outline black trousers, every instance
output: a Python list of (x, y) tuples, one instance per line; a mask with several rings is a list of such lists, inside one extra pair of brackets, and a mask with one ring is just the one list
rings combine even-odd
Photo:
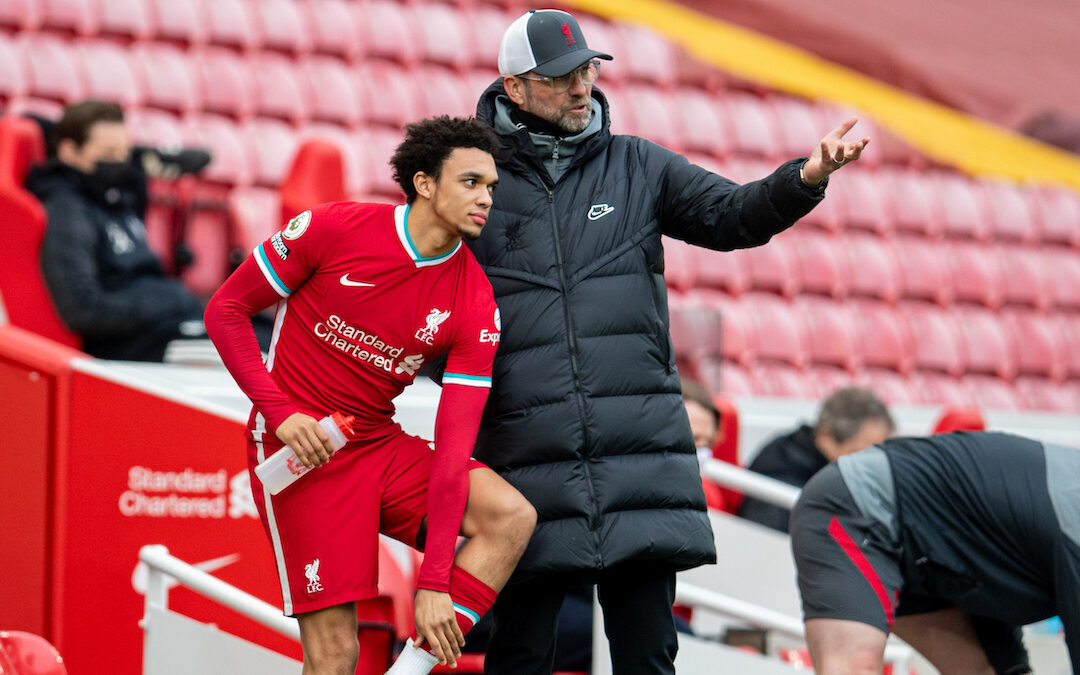
[(629, 563), (583, 577), (578, 575), (550, 575), (524, 582), (508, 585), (499, 595), (492, 609), (493, 625), (485, 661), (485, 675), (550, 675), (553, 669), (559, 611), (568, 588), (585, 581), (595, 581), (604, 618), (605, 632), (610, 644), (614, 675), (675, 675), (673, 662), (679, 645), (672, 610), (675, 592), (675, 573), (669, 567), (652, 564)]

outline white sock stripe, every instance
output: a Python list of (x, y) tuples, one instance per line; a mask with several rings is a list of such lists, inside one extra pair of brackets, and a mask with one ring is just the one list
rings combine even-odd
[(474, 625), (479, 622), (480, 617), (477, 613), (461, 605), (454, 603), (453, 605), (455, 612), (464, 616), (470, 620), (473, 626)]

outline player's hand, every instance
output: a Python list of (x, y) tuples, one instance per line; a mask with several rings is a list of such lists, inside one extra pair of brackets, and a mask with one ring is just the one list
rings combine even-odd
[(276, 430), (276, 436), (284, 443), (289, 446), (304, 465), (308, 467), (319, 467), (328, 461), (334, 450), (327, 433), (319, 426), (317, 419), (303, 413), (294, 413), (284, 420)]
[(418, 589), (415, 599), (415, 623), (418, 636), (413, 645), (420, 647), (425, 641), (430, 644), (430, 649), (441, 664), (456, 668), (456, 658), (461, 657), (461, 649), (465, 643), (464, 636), (458, 625), (450, 594), (424, 589)]
[(858, 160), (864, 148), (870, 141), (870, 137), (864, 137), (857, 141), (845, 142), (842, 137), (855, 126), (858, 120), (853, 116), (830, 132), (821, 140), (804, 165), (802, 176), (804, 181), (811, 186), (819, 185), (826, 177), (848, 163)]

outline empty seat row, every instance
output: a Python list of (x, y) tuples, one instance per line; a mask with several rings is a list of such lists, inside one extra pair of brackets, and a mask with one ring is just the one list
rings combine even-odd
[(699, 288), (722, 290), (735, 297), (749, 291), (766, 291), (790, 298), (804, 294), (828, 296), (835, 299), (870, 298), (893, 304), (909, 300), (928, 301), (944, 307), (971, 304), (990, 308), (1013, 307), (1080, 312), (1080, 253), (1076, 249), (1047, 246), (988, 245), (969, 242), (936, 242), (904, 236), (888, 240), (861, 234), (829, 235), (794, 227), (761, 247), (724, 253), (710, 251), (675, 240), (665, 240), (666, 278), (669, 286), (681, 291)]
[[(146, 44), (125, 48), (110, 42), (97, 40), (70, 42), (53, 35), (33, 34), (9, 40), (0, 35), (0, 98), (13, 101), (29, 96), (63, 103), (89, 97), (116, 101), (127, 108), (152, 107), (184, 114), (197, 111), (214, 112), (244, 120), (254, 115), (284, 119), (298, 124), (311, 119), (353, 127), (369, 122), (400, 126), (417, 118), (437, 114), (471, 115), (482, 90), (498, 76), (491, 70), (463, 75), (437, 66), (423, 66), (407, 71), (389, 62), (369, 61), (358, 67), (330, 57), (316, 55), (295, 61), (279, 54), (267, 53), (245, 57), (227, 50), (211, 48), (187, 52), (168, 44)], [(424, 87), (415, 86), (418, 81), (428, 82)]]
[(953, 377), (984, 374), (1009, 383), (1019, 376), (1036, 376), (1057, 382), (1080, 377), (1080, 315), (1041, 315), (1029, 311), (999, 312), (976, 308), (948, 311), (926, 303), (908, 303), (895, 307), (872, 301), (837, 302), (805, 296), (790, 303), (770, 294), (750, 294), (737, 299), (721, 293), (706, 290), (670, 295), (671, 330), (677, 358), (688, 363), (722, 359), (740, 365), (779, 363), (798, 369), (821, 365), (854, 373), (866, 368), (886, 369), (905, 375), (914, 372), (935, 372)]
[[(324, 53), (351, 60), (365, 56), (392, 59), (408, 65), (427, 62), (464, 70), (473, 67), (495, 68), (500, 35), (519, 14), (521, 9), (478, 4), (465, 8), (435, 2), (401, 3), (390, 0), (107, 0), (5, 0), (0, 11), (0, 25), (24, 32), (40, 31), (79, 37), (104, 37), (132, 41), (167, 41), (190, 45), (215, 45), (242, 51), (272, 50), (297, 55)], [(619, 56), (607, 77), (669, 85), (679, 78), (679, 56), (671, 42), (644, 26), (583, 19), (591, 47)]]
[(906, 376), (890, 371), (867, 369), (853, 375), (845, 371), (827, 368), (800, 370), (781, 364), (762, 364), (745, 367), (737, 364), (711, 362), (695, 375), (713, 390), (728, 396), (759, 396), (821, 400), (840, 387), (853, 385), (871, 388), (889, 405), (934, 405), (974, 407), (1001, 410), (1032, 410), (1068, 413), (1080, 413), (1080, 382), (1059, 383), (1040, 377), (1021, 377), (1012, 384), (987, 375), (950, 376), (936, 373), (916, 373)]

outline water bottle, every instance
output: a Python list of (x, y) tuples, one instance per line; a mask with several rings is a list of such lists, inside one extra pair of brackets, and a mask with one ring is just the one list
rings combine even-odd
[[(289, 446), (285, 446), (256, 466), (255, 473), (272, 495), (277, 494), (315, 467), (305, 466)], [(337, 412), (320, 419), (318, 423), (328, 435), (334, 451), (339, 450), (354, 436), (352, 428), (354, 418)]]

